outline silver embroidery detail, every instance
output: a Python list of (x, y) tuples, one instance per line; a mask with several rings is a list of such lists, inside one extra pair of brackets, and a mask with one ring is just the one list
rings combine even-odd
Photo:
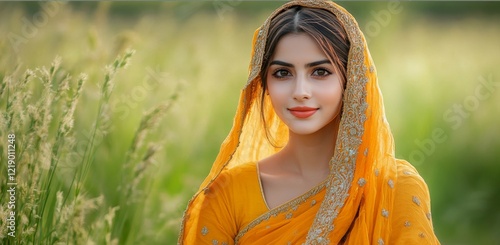
[(378, 240), (378, 244), (380, 245), (384, 245), (384, 242), (382, 238), (379, 238)]
[(316, 204), (316, 200), (312, 200), (311, 202), (311, 206), (314, 206)]
[(388, 182), (389, 187), (392, 189), (394, 188), (394, 183), (392, 179), (391, 178)]
[(427, 215), (426, 216), (429, 221), (431, 220), (431, 213), (429, 212), (425, 214)]
[(378, 177), (380, 172), (379, 173), (379, 169), (375, 169), (374, 173), (376, 174), (374, 175)]
[(205, 226), (203, 226), (201, 230), (201, 234), (204, 236), (208, 234), (209, 231), (207, 227)]
[[(308, 197), (309, 198), (317, 194), (325, 188), (327, 182), (326, 181), (311, 190), (307, 193), (285, 204), (273, 209), (270, 211), (260, 216), (241, 229), (238, 233), (235, 238), (235, 244), (238, 244), (240, 238), (246, 234), (249, 230), (263, 222), (269, 220), (270, 218), (274, 218), (278, 217), (278, 214), (286, 213), (290, 211), (293, 207), (297, 207), (302, 204), (308, 201)], [(314, 199), (313, 201), (315, 204), (316, 202)]]
[(382, 209), (381, 213), (383, 217), (386, 217), (386, 219), (389, 215), (389, 211), (385, 209)]
[(413, 202), (418, 206), (422, 205), (421, 204), (421, 203), (418, 197), (417, 196), (413, 196), (412, 199)]
[(367, 156), (368, 154), (368, 148), (365, 149), (363, 154), (365, 155), (363, 156)]
[(405, 221), (404, 226), (406, 227), (410, 227), (411, 225), (412, 224), (408, 221)]
[(349, 149), (349, 156), (351, 156), (355, 155), (356, 151), (351, 149), (350, 151)]
[(293, 213), (289, 213), (285, 215), (287, 216), (284, 218), (288, 219), (291, 219), (293, 215)]
[(360, 178), (357, 183), (358, 183), (359, 186), (362, 187), (366, 184), (366, 180), (364, 178)]
[(425, 238), (425, 233), (421, 232), (420, 234), (419, 232), (419, 237), (421, 238)]
[(362, 141), (362, 137), (364, 133), (364, 123), (367, 119), (365, 114), (368, 107), (366, 100), (366, 87), (368, 82), (367, 73), (368, 68), (365, 64), (364, 44), (361, 32), (356, 22), (351, 15), (343, 11), (334, 3), (325, 1), (311, 1), (307, 1), (307, 6), (326, 9), (333, 13), (339, 20), (346, 31), (351, 44), (349, 55), (349, 60), (347, 66), (347, 84), (344, 96), (345, 100), (334, 157), (330, 163), (330, 175), (326, 191), (325, 198), (322, 202), (306, 238), (306, 244), (330, 244), (329, 235), (334, 229), (334, 222), (349, 195), (349, 190), (354, 177), (357, 155), (352, 153), (357, 152)]
[(212, 240), (212, 244), (214, 245), (218, 245), (219, 244), (218, 240), (214, 240), (216, 239)]

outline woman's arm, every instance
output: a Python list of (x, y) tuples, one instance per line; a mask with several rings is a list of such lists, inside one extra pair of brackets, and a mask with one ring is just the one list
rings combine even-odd
[(180, 241), (180, 244), (191, 245), (211, 245), (215, 244), (222, 245), (227, 245), (234, 244), (234, 238), (237, 232), (233, 211), (231, 198), (230, 183), (230, 177), (223, 172), (218, 178), (196, 197), (190, 206), (185, 218), (186, 222), (182, 231), (184, 234)]
[(440, 244), (434, 233), (431, 216), (430, 198), (428, 188), (425, 182), (413, 166), (406, 162), (398, 160), (398, 177), (395, 186), (395, 196), (392, 216), (391, 221), (392, 230), (389, 244), (417, 244), (421, 245), (426, 244)]

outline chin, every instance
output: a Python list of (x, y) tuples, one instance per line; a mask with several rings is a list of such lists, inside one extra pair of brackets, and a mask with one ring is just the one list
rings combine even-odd
[(316, 122), (311, 122), (293, 123), (287, 124), (289, 130), (295, 134), (300, 135), (309, 135), (314, 134), (320, 132), (326, 133), (326, 132), (330, 131), (329, 128), (334, 127), (335, 120), (333, 118), (331, 121), (327, 122), (323, 121), (322, 123)]
[(299, 125), (301, 126), (295, 126), (289, 127), (290, 131), (298, 135), (308, 135), (313, 134), (321, 130), (324, 127), (312, 126), (305, 126)]

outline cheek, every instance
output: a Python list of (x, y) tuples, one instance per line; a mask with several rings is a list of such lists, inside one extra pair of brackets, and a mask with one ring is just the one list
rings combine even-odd
[(272, 101), (276, 101), (281, 100), (286, 97), (287, 93), (287, 89), (284, 85), (286, 84), (284, 83), (276, 82), (272, 82), (267, 84), (267, 91), (268, 95)]
[(268, 92), (269, 92), (267, 96), (268, 96), (272, 105), (276, 110), (278, 106), (279, 107), (282, 106), (285, 101), (284, 100), (284, 96), (277, 90), (269, 89)]
[(342, 96), (342, 89), (340, 85), (339, 83), (338, 85), (325, 88), (324, 86), (323, 89), (319, 90), (319, 92), (321, 95), (322, 100), (327, 104), (332, 106), (333, 107), (339, 107), (341, 106)]
[(341, 103), (342, 99), (342, 91), (339, 87), (339, 89), (335, 90), (333, 94), (333, 96), (331, 96), (331, 101), (332, 99), (333, 104), (338, 105)]
[(276, 86), (276, 84), (272, 84), (274, 85), (268, 85), (267, 92), (268, 90), (268, 98), (276, 114), (281, 118), (282, 118), (283, 114), (286, 109), (288, 101), (288, 96), (280, 86)]

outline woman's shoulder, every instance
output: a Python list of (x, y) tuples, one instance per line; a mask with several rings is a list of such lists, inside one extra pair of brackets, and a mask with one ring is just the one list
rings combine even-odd
[(425, 187), (427, 190), (427, 186), (424, 180), (419, 173), (415, 167), (405, 160), (398, 159), (396, 160), (397, 166), (397, 173), (399, 182), (403, 182), (407, 185), (413, 186), (415, 185)]
[(239, 164), (231, 168), (224, 170), (226, 173), (227, 174), (234, 176), (246, 175), (256, 173), (257, 169), (257, 163), (255, 162), (246, 162), (248, 163)]
[(419, 215), (421, 219), (429, 221), (431, 220), (430, 215), (431, 208), (430, 201), (430, 195), (428, 187), (426, 183), (415, 168), (409, 163), (402, 160), (398, 160), (398, 175), (395, 187), (395, 209), (401, 211), (402, 216), (407, 216), (411, 213)]
[(255, 162), (247, 162), (249, 163), (240, 164), (231, 168), (226, 169), (222, 170), (220, 174), (216, 177), (211, 186), (212, 188), (221, 189), (226, 191), (230, 191), (246, 185), (250, 185), (254, 182), (258, 181), (258, 176), (257, 167)]
[(237, 182), (241, 182), (241, 180), (245, 180), (251, 178), (257, 177), (257, 166), (255, 162), (247, 162), (249, 163), (240, 164), (236, 166), (226, 169), (225, 169), (221, 172), (220, 177), (227, 179), (233, 180), (237, 180)]
[(397, 181), (395, 185), (395, 191), (393, 212), (391, 216), (393, 227), (392, 225), (393, 232), (391, 244), (439, 244), (433, 230), (431, 215), (430, 197), (428, 187), (424, 180), (413, 165), (403, 160), (397, 160), (397, 171), (398, 169)]

